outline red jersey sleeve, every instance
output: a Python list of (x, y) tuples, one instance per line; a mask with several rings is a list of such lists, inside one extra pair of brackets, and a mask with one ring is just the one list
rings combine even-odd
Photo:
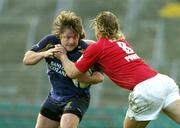
[(77, 69), (83, 73), (85, 73), (91, 66), (97, 62), (99, 54), (101, 51), (98, 44), (96, 43), (94, 44), (93, 44), (89, 46), (88, 47), (83, 53), (81, 57), (76, 61), (78, 62), (75, 62), (75, 65)]

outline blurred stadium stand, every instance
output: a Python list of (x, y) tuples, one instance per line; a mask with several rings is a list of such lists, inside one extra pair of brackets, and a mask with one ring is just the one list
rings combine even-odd
[[(167, 74), (174, 78), (180, 86), (180, 49), (179, 45), (180, 41), (180, 0), (113, 0), (109, 1), (105, 0), (28, 0), (0, 0), (0, 81), (0, 128), (30, 128), (34, 127), (37, 115), (41, 104), (49, 91), (50, 87), (46, 74), (46, 69), (43, 61), (35, 66), (31, 66), (27, 67), (22, 64), (22, 59), (26, 50), (45, 35), (50, 33), (53, 19), (61, 10), (72, 10), (82, 17), (87, 34), (87, 38), (94, 39), (93, 31), (88, 28), (89, 24), (89, 20), (93, 18), (98, 12), (105, 10), (109, 10), (115, 13), (119, 17), (123, 31), (127, 37), (128, 41), (132, 44), (138, 54), (149, 64), (159, 71), (159, 72)], [(121, 128), (127, 105), (127, 101), (128, 91), (119, 88), (106, 78), (102, 85), (97, 85), (91, 89), (92, 96), (90, 108), (81, 123), (80, 128)], [(175, 128), (179, 126), (163, 115), (161, 115), (159, 119), (151, 122), (148, 128)]]

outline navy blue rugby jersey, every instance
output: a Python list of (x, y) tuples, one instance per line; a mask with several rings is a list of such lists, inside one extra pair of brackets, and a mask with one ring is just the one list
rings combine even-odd
[[(47, 72), (49, 80), (52, 86), (51, 85), (51, 89), (50, 94), (52, 98), (58, 101), (62, 101), (68, 99), (73, 96), (76, 95), (80, 95), (85, 93), (89, 93), (90, 84), (88, 87), (84, 88), (80, 88), (79, 83), (79, 82), (73, 80), (67, 76), (66, 72), (65, 72), (62, 64), (61, 61), (54, 57), (55, 58), (45, 58), (45, 59), (47, 66)], [(39, 52), (41, 51), (45, 51), (53, 47), (57, 44), (61, 42), (60, 41), (56, 36), (52, 35), (47, 35), (36, 44), (32, 47), (31, 51)], [(77, 48), (70, 52), (67, 52), (67, 55), (70, 60), (74, 62), (79, 59), (82, 54), (83, 50), (85, 50), (88, 46), (84, 41), (80, 40), (80, 41)]]

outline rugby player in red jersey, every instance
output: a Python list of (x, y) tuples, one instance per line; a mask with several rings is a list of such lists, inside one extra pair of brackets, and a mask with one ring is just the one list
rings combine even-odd
[(112, 13), (108, 11), (104, 11), (97, 15), (95, 19), (92, 22), (92, 26), (95, 30), (95, 34), (98, 40), (97, 43), (93, 44), (87, 48), (83, 54), (78, 61), (74, 63), (67, 58), (66, 53), (62, 46), (56, 46), (61, 52), (57, 53), (62, 62), (66, 72), (69, 77), (74, 78), (81, 74), (86, 72), (93, 64), (98, 63), (99, 65), (107, 76), (120, 87), (130, 90), (132, 90), (129, 95), (129, 106), (124, 122), (124, 128), (145, 128), (150, 121), (156, 119), (161, 111), (161, 110), (173, 120), (179, 124), (180, 124), (180, 98), (179, 89), (173, 79), (165, 75), (159, 73), (146, 64), (136, 53), (131, 46), (126, 40), (120, 29), (117, 17)]

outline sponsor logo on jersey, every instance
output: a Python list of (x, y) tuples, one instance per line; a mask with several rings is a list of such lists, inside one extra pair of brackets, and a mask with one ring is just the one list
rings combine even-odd
[(55, 72), (60, 74), (66, 77), (67, 77), (67, 75), (62, 65), (56, 62), (51, 61), (48, 65), (49, 69), (55, 71)]

